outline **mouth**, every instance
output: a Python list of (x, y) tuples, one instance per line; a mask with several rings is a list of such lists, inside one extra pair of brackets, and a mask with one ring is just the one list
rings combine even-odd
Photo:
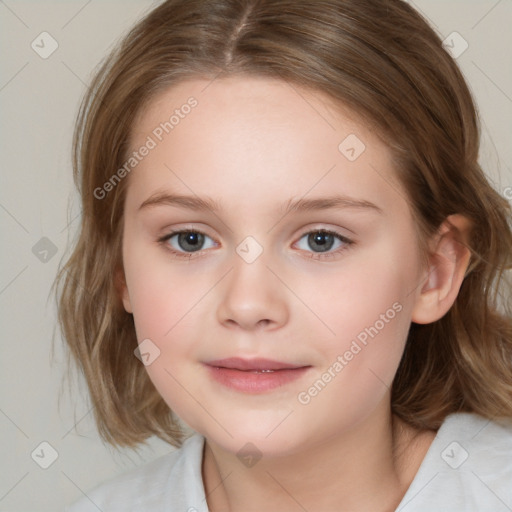
[(230, 358), (220, 360), (210, 361), (205, 364), (211, 378), (224, 386), (241, 392), (250, 393), (259, 393), (269, 391), (288, 384), (304, 375), (312, 366), (307, 365), (287, 363), (265, 359), (253, 359)]
[(252, 372), (273, 372), (281, 370), (290, 370), (302, 368), (309, 365), (298, 365), (260, 358), (254, 359), (246, 359), (235, 357), (220, 360), (216, 360), (205, 363), (206, 364), (213, 367)]

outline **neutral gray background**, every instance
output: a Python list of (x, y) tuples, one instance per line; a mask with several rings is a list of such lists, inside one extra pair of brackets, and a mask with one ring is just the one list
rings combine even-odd
[[(71, 136), (79, 102), (95, 67), (125, 31), (157, 2), (146, 0), (84, 0), (52, 1), (0, 0), (0, 36), (2, 55), (0, 73), (1, 155), (0, 224), (3, 238), (0, 277), (0, 306), (2, 314), (2, 351), (0, 371), (0, 512), (43, 511), (59, 510), (101, 481), (169, 451), (171, 447), (156, 439), (138, 454), (132, 451), (116, 452), (99, 441), (83, 383), (79, 381), (70, 395), (63, 384), (65, 361), (61, 340), (57, 332), (53, 354), (52, 339), (56, 322), (55, 306), (49, 292), (60, 260), (66, 255), (79, 223), (80, 208), (72, 184), (70, 161)], [(476, 98), (481, 114), (483, 131), (481, 161), (495, 186), (504, 195), (512, 199), (512, 58), (512, 0), (417, 0), (410, 2), (426, 16), (443, 39), (457, 30), (470, 46), (457, 60)], [(44, 30), (58, 42), (58, 49), (45, 60), (30, 46)], [(50, 449), (39, 444), (47, 441), (59, 455), (52, 465), (43, 470), (34, 460), (49, 461)]]

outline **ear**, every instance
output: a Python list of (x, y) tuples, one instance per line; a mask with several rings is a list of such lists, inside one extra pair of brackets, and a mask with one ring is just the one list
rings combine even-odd
[(429, 257), (429, 266), (424, 272), (421, 291), (417, 297), (412, 313), (412, 322), (420, 324), (427, 324), (437, 321), (447, 313), (455, 301), (465, 276), (466, 271), (470, 261), (471, 252), (468, 248), (471, 228), (471, 223), (467, 218), (458, 214), (448, 216), (441, 226), (437, 234), (431, 241), (431, 253)]
[(125, 311), (129, 313), (133, 313), (132, 309), (125, 277), (124, 271), (122, 266), (115, 271), (115, 287), (117, 291), (119, 297), (123, 304)]

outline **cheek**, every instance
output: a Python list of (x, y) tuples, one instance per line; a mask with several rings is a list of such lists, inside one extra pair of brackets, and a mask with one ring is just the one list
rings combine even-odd
[(126, 279), (138, 342), (149, 339), (151, 349), (156, 356), (145, 369), (156, 388), (170, 407), (180, 416), (197, 405), (186, 391), (198, 396), (193, 388), (196, 354), (204, 337), (195, 335), (201, 327), (204, 316), (204, 298), (215, 283), (214, 275), (202, 272), (195, 275), (193, 270), (185, 264), (169, 264), (163, 252), (155, 251), (130, 243), (130, 238), (126, 236), (124, 251), (124, 265)]
[(128, 235), (125, 241), (123, 258), (126, 280), (137, 333), (137, 337), (139, 341), (146, 338), (161, 340), (166, 338), (174, 328), (188, 313), (204, 294), (208, 279), (194, 274), (190, 267), (185, 263), (170, 263), (163, 248), (156, 249), (148, 244), (132, 242)]
[(197, 331), (200, 322), (198, 304), (204, 292), (204, 280), (187, 277), (187, 272), (170, 271), (170, 267), (155, 259), (139, 258), (135, 252), (124, 262), (138, 343), (150, 339), (151, 362), (145, 368), (153, 384), (169, 407), (181, 418), (185, 417), (198, 406), (191, 396), (200, 396), (193, 386), (193, 373), (197, 368), (190, 362), (195, 360), (198, 338), (191, 335)]
[[(370, 415), (389, 393), (404, 349), (410, 324), (410, 308), (407, 298), (406, 286), (399, 272), (391, 272), (390, 267), (386, 266), (387, 272), (380, 274), (378, 264), (368, 273), (348, 273), (343, 283), (332, 287), (332, 293), (327, 297), (313, 297), (325, 323), (334, 331), (335, 336), (318, 324), (323, 331), (319, 345), (323, 358), (323, 364), (315, 375), (300, 389), (295, 401), (298, 417), (310, 423), (313, 430), (331, 435), (341, 428), (351, 428)], [(325, 420), (325, 412), (329, 410), (329, 421)]]
[(398, 333), (403, 332), (403, 327), (409, 324), (408, 312), (414, 295), (410, 293), (414, 288), (414, 268), (404, 271), (404, 264), (394, 250), (384, 248), (375, 252), (377, 257), (369, 252), (365, 254), (361, 253), (350, 259), (335, 272), (318, 275), (302, 281), (298, 294), (308, 298), (307, 303), (311, 310), (323, 321), (325, 328), (319, 323), (324, 338), (328, 340), (330, 330), (333, 348), (340, 344), (340, 340), (348, 340), (358, 337), (363, 341), (369, 329), (372, 333), (376, 329), (381, 333), (387, 332), (394, 337)]
[(330, 390), (320, 402), (329, 396), (335, 401), (337, 393), (342, 396), (346, 389), (351, 389), (353, 407), (363, 404), (368, 405), (390, 387), (402, 355), (410, 326), (414, 295), (410, 292), (415, 288), (416, 265), (415, 260), (415, 247), (394, 243), (386, 243), (371, 251), (358, 253), (352, 258), (346, 258), (346, 265), (334, 274), (317, 277), (314, 287), (308, 279), (297, 295), (307, 296), (310, 308), (322, 320), (315, 323), (320, 334), (324, 366), (322, 371), (330, 371), (337, 376), (327, 386)]

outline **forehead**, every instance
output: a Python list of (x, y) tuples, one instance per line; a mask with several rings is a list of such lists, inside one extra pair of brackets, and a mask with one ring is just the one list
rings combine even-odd
[[(269, 78), (248, 76), (243, 75), (211, 80), (193, 79), (180, 82), (154, 97), (139, 113), (132, 128), (133, 140), (148, 133), (167, 121), (171, 121), (172, 127), (165, 135), (186, 131), (186, 125), (193, 123), (193, 119), (199, 117), (205, 129), (213, 126), (207, 121), (213, 121), (214, 128), (210, 133), (210, 137), (221, 132), (226, 137), (228, 130), (233, 137), (233, 128), (244, 129), (238, 134), (244, 137), (250, 134), (261, 134), (261, 125), (265, 125), (266, 131), (283, 136), (287, 133), (297, 138), (300, 131), (309, 138), (323, 139), (327, 133), (332, 135), (343, 130), (358, 131), (366, 140), (370, 136), (360, 117), (354, 112), (320, 91), (313, 91), (285, 81)], [(198, 103), (192, 109), (186, 106), (191, 103)], [(183, 122), (187, 117), (191, 121)], [(178, 131), (178, 124), (182, 125)]]
[(406, 197), (397, 180), (390, 151), (383, 141), (352, 112), (335, 103), (322, 93), (303, 89), (286, 82), (272, 79), (249, 77), (232, 77), (215, 80), (190, 80), (177, 84), (153, 99), (139, 115), (134, 124), (131, 139), (131, 149), (136, 150), (151, 141), (152, 148), (131, 174), (127, 202), (142, 201), (157, 190), (167, 188), (176, 192), (225, 198), (234, 207), (263, 207), (307, 194), (317, 195), (329, 192), (358, 196), (386, 207), (395, 208), (398, 201), (405, 202)]

